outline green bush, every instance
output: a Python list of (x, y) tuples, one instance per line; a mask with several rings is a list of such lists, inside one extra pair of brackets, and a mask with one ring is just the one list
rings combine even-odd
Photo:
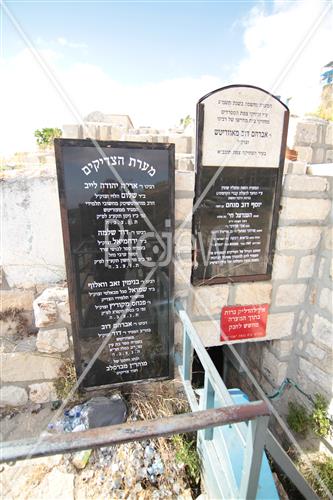
[(184, 463), (186, 471), (192, 484), (198, 485), (200, 480), (200, 460), (197, 452), (195, 440), (189, 440), (187, 436), (183, 434), (172, 436), (172, 442), (175, 447), (176, 451), (176, 459), (178, 463)]
[(318, 393), (315, 396), (314, 409), (310, 417), (311, 421), (311, 427), (313, 431), (317, 436), (321, 437), (325, 437), (329, 435), (331, 431), (331, 422), (327, 412), (328, 406), (328, 402), (325, 397)]
[[(319, 453), (314, 456), (309, 457), (310, 463), (307, 461), (302, 461), (298, 462), (298, 467), (300, 471), (305, 478), (313, 489), (321, 499), (325, 499), (333, 498), (328, 496), (324, 490), (323, 483), (329, 491), (333, 494), (333, 458), (325, 455), (323, 453)], [(320, 481), (318, 478), (319, 475)]]
[(62, 136), (62, 132), (61, 129), (57, 128), (44, 128), (42, 129), (37, 129), (34, 133), (38, 146), (43, 147), (50, 147), (53, 145), (53, 141), (54, 139)]
[(290, 429), (305, 437), (311, 429), (317, 437), (326, 437), (332, 432), (332, 422), (328, 414), (328, 403), (325, 397), (318, 393), (316, 393), (313, 404), (313, 409), (311, 413), (308, 413), (307, 409), (302, 405), (296, 402), (289, 402), (288, 406), (289, 410), (287, 417), (287, 421)]
[(289, 411), (287, 417), (287, 422), (291, 430), (300, 434), (305, 437), (310, 428), (310, 417), (305, 407), (295, 402), (289, 402), (288, 407)]

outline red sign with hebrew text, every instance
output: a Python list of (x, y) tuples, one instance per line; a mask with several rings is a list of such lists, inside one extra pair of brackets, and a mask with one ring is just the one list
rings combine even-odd
[(265, 337), (266, 335), (266, 327), (269, 304), (263, 304), (259, 305), (231, 306), (222, 307), (221, 315), (221, 333), (220, 340), (225, 341), (247, 339)]

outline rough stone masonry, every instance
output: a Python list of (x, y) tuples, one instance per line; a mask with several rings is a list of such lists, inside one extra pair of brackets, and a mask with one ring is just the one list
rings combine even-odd
[[(145, 131), (145, 139), (133, 129), (122, 139), (176, 142), (176, 250), (175, 277), (176, 295), (182, 297), (205, 346), (219, 346), (219, 321), (221, 309), (224, 305), (270, 303), (266, 342), (249, 341), (245, 355), (252, 372), (267, 392), (277, 388), (287, 375), (291, 377), (311, 395), (319, 391), (331, 400), (333, 375), (332, 352), (332, 217), (331, 213), (332, 177), (313, 176), (308, 173), (306, 161), (286, 162), (281, 208), (272, 280), (268, 282), (243, 283), (211, 286), (190, 289), (191, 256), (191, 215), (194, 192), (194, 176), (193, 137), (179, 135), (175, 137), (161, 136), (157, 132)], [(4, 207), (3, 278), (2, 284), (3, 312), (10, 307), (21, 308), (30, 326), (39, 331), (30, 337), (9, 342), (6, 334), (2, 336), (3, 369), (1, 383), (1, 404), (25, 404), (29, 398), (40, 403), (55, 398), (53, 382), (64, 358), (72, 356), (67, 292), (64, 286), (65, 271), (55, 170), (52, 164), (39, 170), (35, 168), (5, 173), (2, 178)], [(181, 351), (181, 325), (176, 321), (176, 351)]]

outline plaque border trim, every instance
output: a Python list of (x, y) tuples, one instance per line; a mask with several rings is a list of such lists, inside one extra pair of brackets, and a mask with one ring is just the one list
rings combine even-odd
[(170, 299), (169, 306), (169, 338), (168, 375), (163, 377), (141, 379), (97, 386), (84, 386), (83, 382), (79, 385), (79, 390), (86, 392), (123, 387), (128, 387), (138, 383), (148, 383), (173, 379), (175, 366), (174, 355), (174, 311), (173, 307), (174, 299), (174, 260), (175, 214), (175, 144), (171, 143), (162, 143), (154, 142), (150, 143), (141, 141), (124, 141), (102, 140), (82, 139), (56, 138), (54, 142), (59, 199), (65, 261), (70, 310), (71, 316), (71, 327), (73, 339), (74, 362), (78, 379), (83, 371), (81, 364), (81, 355), (79, 329), (79, 322), (78, 307), (75, 284), (76, 278), (71, 257), (70, 242), (70, 235), (67, 212), (67, 203), (64, 180), (64, 171), (63, 148), (68, 147), (95, 147), (94, 141), (102, 148), (111, 148), (161, 150), (166, 150), (168, 153), (169, 183), (171, 187), (169, 190), (169, 203), (171, 208), (170, 217), (171, 223), (170, 227), (172, 235), (172, 256), (169, 266), (169, 295)]
[[(202, 101), (214, 94), (232, 88), (250, 88), (258, 90), (266, 94), (280, 103), (284, 108), (283, 124), (280, 149), (279, 166), (277, 169), (277, 179), (274, 204), (272, 214), (272, 221), (268, 254), (267, 272), (263, 274), (245, 275), (236, 276), (214, 277), (207, 279), (194, 279), (195, 247), (192, 251), (192, 259), (191, 282), (192, 286), (198, 286), (230, 283), (239, 282), (264, 281), (271, 280), (276, 238), (278, 223), (282, 190), (282, 181), (284, 169), (285, 156), (287, 141), (289, 118), (289, 108), (281, 101), (271, 93), (257, 86), (245, 84), (232, 84), (214, 90), (201, 97), (197, 103), (196, 110), (196, 118), (197, 122), (196, 133), (195, 174), (195, 185), (193, 206), (200, 195), (199, 193), (202, 169), (206, 167), (202, 165), (203, 130), (204, 126), (204, 105)], [(192, 215), (192, 236), (196, 239), (195, 232), (197, 224), (197, 215), (195, 211)], [(221, 167), (214, 167), (217, 169)]]

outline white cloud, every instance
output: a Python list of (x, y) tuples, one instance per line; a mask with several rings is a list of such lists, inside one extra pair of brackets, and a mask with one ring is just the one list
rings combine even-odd
[[(245, 31), (244, 38), (247, 55), (239, 64), (233, 75), (233, 81), (257, 85), (285, 98), (292, 97), (290, 104), (291, 111), (299, 114), (314, 111), (318, 105), (321, 91), (320, 76), (322, 67), (332, 59), (331, 40), (331, 28), (332, 24), (331, 9), (327, 11), (328, 3), (309, 0), (297, 2), (275, 2), (272, 14), (266, 14), (263, 3), (253, 8), (248, 18), (244, 20)], [(319, 25), (315, 28), (316, 23), (324, 9), (326, 13)]]
[(75, 48), (73, 49), (80, 48), (86, 48), (88, 47), (87, 44), (83, 43), (73, 42), (64, 37), (58, 37), (57, 39), (57, 43), (64, 47)]
[[(159, 128), (168, 128), (188, 114), (195, 115), (195, 106), (198, 99), (206, 93), (227, 84), (236, 83), (247, 83), (257, 85), (285, 97), (292, 97), (291, 110), (301, 113), (315, 109), (320, 95), (320, 73), (322, 66), (331, 60), (330, 20), (327, 16), (279, 85), (274, 89), (274, 84), (297, 48), (311, 28), (314, 21), (325, 6), (323, 2), (304, 1), (277, 3), (272, 14), (267, 14), (260, 3), (244, 22), (244, 40), (247, 56), (239, 62), (235, 61), (235, 68), (229, 79), (224, 81), (218, 76), (204, 75), (198, 78), (175, 78), (155, 83), (123, 85), (111, 78), (102, 68), (92, 64), (73, 64), (68, 68), (62, 64), (69, 41), (61, 36), (58, 40), (58, 51), (40, 50), (40, 54), (48, 63), (82, 116), (94, 110), (98, 110), (108, 113), (125, 113), (130, 115), (135, 125), (149, 125)], [(60, 126), (66, 123), (75, 123), (76, 120), (27, 48), (15, 56), (1, 61), (2, 79), (2, 118), (1, 123), (2, 153), (33, 150), (35, 146), (33, 133), (36, 128)]]
[[(110, 78), (100, 67), (89, 64), (74, 64), (68, 69), (61, 68), (62, 54), (48, 50), (42, 50), (38, 52), (48, 64), (82, 117), (94, 110), (100, 110), (107, 113), (122, 113), (130, 115), (135, 125), (150, 125), (154, 127), (165, 128), (172, 126), (189, 113), (195, 117), (195, 106), (198, 99), (207, 92), (222, 85), (221, 79), (207, 75), (199, 78), (180, 78), (142, 85), (131, 85), (125, 86)], [(4, 100), (2, 114), (2, 154), (17, 151), (27, 151), (35, 149), (34, 129), (44, 127), (60, 127), (64, 124), (78, 122), (74, 114), (70, 111), (27, 48), (15, 57), (1, 62), (3, 89)]]

